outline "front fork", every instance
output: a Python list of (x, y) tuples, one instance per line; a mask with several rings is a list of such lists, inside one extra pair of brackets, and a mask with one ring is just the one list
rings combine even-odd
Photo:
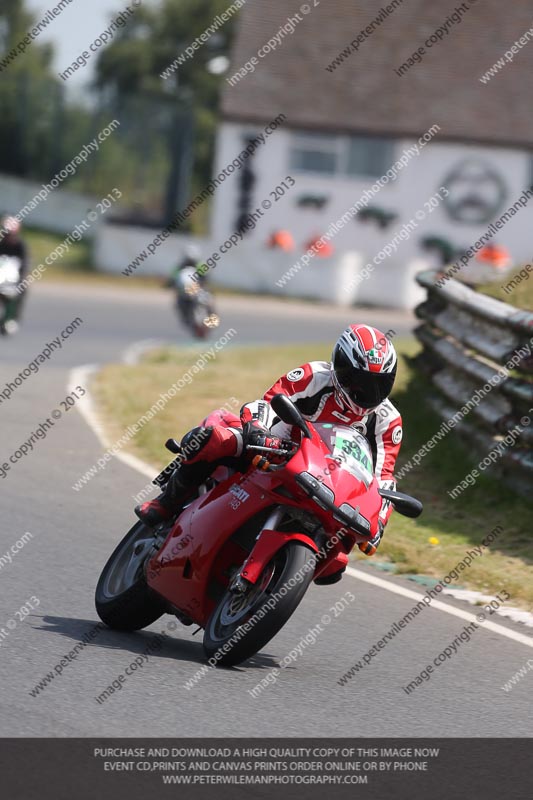
[(283, 517), (283, 509), (277, 508), (270, 514), (257, 538), (256, 542), (244, 564), (230, 586), (231, 591), (243, 593), (249, 588), (251, 584), (255, 584), (276, 553), (289, 542), (294, 540), (302, 542), (315, 552), (319, 552), (317, 545), (310, 537), (302, 533), (285, 533), (275, 529)]

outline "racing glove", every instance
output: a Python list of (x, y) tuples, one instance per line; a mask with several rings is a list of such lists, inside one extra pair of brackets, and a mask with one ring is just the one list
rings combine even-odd
[[(246, 422), (243, 428), (243, 443), (245, 451), (249, 447), (261, 447), (270, 448), (275, 451), (276, 450), (284, 449), (285, 445), (284, 441), (278, 437), (272, 435), (269, 430), (252, 422)], [(276, 456), (275, 452), (266, 453), (265, 451), (264, 455), (271, 463), (279, 463), (284, 460), (284, 456)], [(258, 452), (251, 449), (250, 453), (255, 456)]]

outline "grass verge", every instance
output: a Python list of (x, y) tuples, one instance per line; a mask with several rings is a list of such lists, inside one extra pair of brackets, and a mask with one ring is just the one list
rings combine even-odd
[[(506, 274), (505, 278), (502, 278), (501, 282), (493, 282), (479, 286), (478, 289), (482, 293), (523, 310), (529, 311), (533, 311), (533, 280), (529, 280), (531, 273), (526, 272), (527, 278), (519, 275), (521, 270), (517, 268)], [(516, 278), (518, 274), (518, 278), (514, 287), (509, 287), (509, 282)], [(504, 287), (508, 287), (508, 292), (504, 291)]]
[[(460, 585), (492, 594), (504, 588), (511, 596), (509, 603), (533, 611), (533, 506), (521, 497), (514, 495), (497, 480), (486, 474), (454, 501), (446, 495), (472, 468), (471, 455), (452, 432), (403, 479), (399, 488), (420, 498), (426, 506), (423, 515), (415, 521), (393, 514), (377, 559), (395, 562), (400, 573), (420, 573), (441, 579), (498, 524), (504, 529), (495, 543), (460, 574)], [(198, 423), (211, 410), (236, 398), (238, 405), (258, 397), (282, 374), (308, 360), (329, 358), (330, 346), (289, 345), (277, 347), (225, 348), (135, 437), (132, 452), (160, 468), (171, 459), (162, 444), (170, 436), (179, 437)], [(108, 422), (110, 436), (119, 437), (127, 426), (137, 421), (162, 392), (189, 370), (197, 356), (194, 350), (164, 349), (152, 352), (139, 366), (109, 365), (99, 373), (92, 388)], [(393, 397), (404, 418), (404, 441), (398, 464), (400, 468), (438, 429), (441, 420), (422, 402), (427, 390), (424, 379), (412, 370), (408, 360), (419, 349), (414, 340), (397, 341), (401, 362)], [(432, 538), (438, 539), (438, 544), (430, 544)]]
[[(47, 267), (41, 278), (46, 282), (56, 281), (89, 285), (119, 287), (123, 289), (127, 287), (134, 289), (161, 288), (164, 282), (161, 278), (149, 276), (132, 276), (127, 278), (122, 275), (97, 272), (92, 266), (91, 245), (88, 240), (81, 240), (71, 244), (68, 252), (57, 262)], [(66, 238), (62, 235), (31, 228), (24, 230), (24, 239), (27, 243), (30, 255), (30, 270), (45, 262), (46, 257), (56, 249)]]
[[(47, 232), (42, 230), (30, 228), (23, 231), (23, 237), (28, 247), (31, 261), (30, 268), (31, 269), (44, 262), (47, 256), (59, 246), (66, 239), (63, 235)], [(60, 266), (49, 266), (44, 274), (44, 278), (53, 274), (72, 274), (81, 272), (86, 274), (91, 272), (90, 245), (85, 239), (72, 244), (68, 252), (62, 260)]]

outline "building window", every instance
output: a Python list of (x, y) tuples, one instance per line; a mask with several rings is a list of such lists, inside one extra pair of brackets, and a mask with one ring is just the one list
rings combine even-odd
[(336, 174), (339, 170), (339, 137), (315, 134), (299, 135), (294, 136), (291, 143), (290, 162), (291, 168), (300, 171), (325, 174)]
[(326, 175), (335, 175), (355, 177), (379, 177), (389, 168), (393, 160), (394, 141), (379, 137), (309, 134), (296, 134), (292, 136), (290, 148), (290, 168), (298, 171)]
[(359, 176), (380, 177), (388, 170), (393, 161), (393, 141), (388, 139), (358, 136), (348, 138), (347, 148), (346, 173), (351, 176)]

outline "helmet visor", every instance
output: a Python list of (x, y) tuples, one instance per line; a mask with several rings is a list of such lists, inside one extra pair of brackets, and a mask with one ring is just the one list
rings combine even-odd
[(396, 373), (396, 367), (390, 372), (385, 373), (371, 372), (353, 366), (341, 350), (335, 353), (333, 366), (339, 385), (352, 402), (366, 409), (374, 408), (387, 399), (393, 387)]

